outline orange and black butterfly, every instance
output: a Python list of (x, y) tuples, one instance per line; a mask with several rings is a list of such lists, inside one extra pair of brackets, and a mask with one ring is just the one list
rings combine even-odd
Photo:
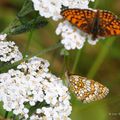
[(86, 33), (91, 34), (94, 41), (97, 38), (102, 37), (106, 37), (116, 35), (120, 35), (120, 19), (118, 19), (115, 15), (110, 12), (102, 10), (97, 10), (81, 9), (66, 9), (61, 11), (61, 14), (63, 17), (74, 25), (78, 27), (78, 28)]
[(65, 74), (66, 76), (67, 81), (71, 91), (76, 95), (77, 99), (83, 102), (84, 103), (89, 103), (95, 101), (100, 100), (107, 96), (108, 92), (109, 94), (109, 89), (105, 86), (98, 82), (87, 78), (86, 77), (82, 77), (78, 75), (73, 75), (66, 72)]

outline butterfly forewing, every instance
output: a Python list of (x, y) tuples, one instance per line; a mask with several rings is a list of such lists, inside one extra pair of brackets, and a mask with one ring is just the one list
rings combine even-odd
[(99, 10), (99, 21), (100, 19), (99, 26), (99, 30), (100, 28), (98, 35), (98, 36), (103, 37), (105, 37), (115, 35), (120, 35), (120, 21), (113, 13), (106, 11)]
[(69, 77), (70, 87), (73, 92), (74, 92), (78, 99), (84, 102), (84, 103), (88, 103), (94, 101), (99, 100), (103, 98), (108, 94), (109, 90), (108, 88), (97, 82), (96, 81), (87, 79), (87, 78), (76, 75), (70, 75)]
[(62, 16), (74, 25), (76, 26), (83, 31), (87, 33), (90, 33), (90, 26), (92, 23), (95, 16), (95, 12), (91, 11), (93, 10), (81, 9), (67, 9), (61, 12), (61, 14)]

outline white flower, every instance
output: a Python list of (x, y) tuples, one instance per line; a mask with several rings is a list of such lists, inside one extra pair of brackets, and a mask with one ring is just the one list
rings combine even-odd
[(91, 35), (88, 35), (87, 38), (88, 39), (88, 43), (92, 45), (96, 45), (96, 44), (98, 41), (98, 39), (93, 40)]
[(9, 62), (13, 63), (22, 59), (22, 55), (20, 51), (19, 51), (17, 46), (16, 46), (14, 42), (8, 41), (9, 42), (5, 41), (0, 41), (0, 61), (5, 62)]
[(20, 51), (19, 51), (17, 46), (16, 46), (14, 42), (9, 41), (5, 41), (5, 40), (7, 36), (7, 34), (0, 34), (0, 61), (4, 62), (8, 62), (13, 63), (22, 59), (22, 55)]
[(29, 60), (28, 59), (28, 63), (26, 63), (24, 62), (17, 66), (19, 67), (16, 68), (21, 69), (25, 74), (27, 71), (27, 74), (30, 74), (35, 76), (39, 74), (37, 73), (43, 73), (48, 72), (48, 68), (50, 64), (49, 63), (48, 61), (41, 58), (34, 57), (32, 58)]
[(62, 17), (60, 16), (61, 4), (61, 0), (31, 0), (33, 1), (35, 10), (39, 11), (40, 15), (45, 17), (48, 18), (52, 17), (54, 19), (52, 20), (57, 20)]
[(62, 5), (70, 8), (88, 8), (88, 5), (90, 0), (32, 0), (34, 7), (35, 10), (39, 11), (39, 13), (42, 17), (43, 16), (47, 18), (51, 18), (50, 17), (54, 20), (58, 20), (58, 19), (62, 18), (60, 14), (62, 6)]
[(5, 40), (5, 39), (7, 36), (7, 34), (0, 34), (0, 40)]
[[(5, 73), (0, 74), (0, 99), (3, 103), (3, 108), (8, 111), (13, 111), (13, 114), (17, 115), (20, 117), (25, 119), (36, 120), (40, 119), (41, 120), (45, 119), (50, 120), (54, 120), (58, 119), (63, 120), (70, 120), (69, 116), (71, 113), (72, 108), (71, 108), (69, 100), (70, 100), (69, 92), (67, 87), (63, 85), (62, 80), (54, 75), (50, 73), (48, 67), (49, 67), (49, 63), (48, 61), (41, 58), (35, 57), (34, 57), (27, 61), (18, 65), (17, 70), (12, 69)], [(27, 104), (28, 102), (31, 107), (35, 105), (37, 104), (35, 103), (40, 103), (41, 108), (36, 109), (36, 112), (31, 115), (33, 116), (29, 116), (29, 110), (26, 106), (26, 102)]]
[(63, 39), (61, 41), (62, 44), (64, 44), (64, 47), (68, 50), (73, 49), (77, 49), (75, 48), (79, 49), (83, 47), (85, 41), (85, 37), (84, 33), (80, 31), (80, 30), (73, 26), (67, 21), (63, 21), (65, 22), (59, 24), (58, 28), (56, 30), (56, 34), (59, 34), (57, 35), (61, 34)]

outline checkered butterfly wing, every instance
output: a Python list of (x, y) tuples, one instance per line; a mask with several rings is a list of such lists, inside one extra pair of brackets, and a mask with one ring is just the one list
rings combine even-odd
[(87, 78), (76, 75), (70, 75), (68, 76), (69, 86), (73, 92), (74, 92), (78, 99), (85, 103), (89, 103), (93, 101), (96, 101), (102, 99), (109, 93), (109, 89), (103, 85), (93, 80), (88, 80)]
[(99, 29), (98, 36), (103, 37), (111, 36), (116, 35), (120, 35), (120, 19), (118, 19), (115, 15), (108, 11), (105, 11), (99, 10)]
[(76, 26), (81, 30), (89, 34), (91, 30), (91, 25), (93, 22), (95, 16), (95, 12), (91, 10), (85, 9), (66, 9), (62, 11), (61, 14), (63, 17), (71, 23)]

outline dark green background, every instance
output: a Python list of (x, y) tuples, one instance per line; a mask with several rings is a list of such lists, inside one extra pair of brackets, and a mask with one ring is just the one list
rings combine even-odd
[[(77, 100), (73, 94), (72, 97), (71, 104), (73, 108), (71, 116), (72, 120), (120, 120), (120, 37), (118, 36), (113, 38), (107, 38), (109, 39), (99, 41), (96, 45), (92, 46), (87, 43), (86, 44), (82, 50), (77, 50), (69, 51), (70, 55), (69, 57), (68, 55), (68, 64), (71, 71), (82, 76), (89, 76), (89, 78), (92, 78), (97, 81), (107, 86), (110, 90), (110, 92), (106, 98), (100, 101), (95, 102), (88, 104), (84, 104)], [(49, 24), (43, 28), (35, 30), (23, 34), (9, 36), (9, 40), (14, 40), (19, 47), (19, 48), (22, 53), (27, 53), (29, 55), (37, 53), (42, 50), (45, 49), (54, 44), (60, 40), (60, 36), (55, 35), (55, 30), (59, 22), (55, 22), (50, 19), (48, 19)], [(24, 0), (0, 0), (0, 31), (2, 32), (9, 24), (9, 23), (13, 21), (16, 15), (22, 7), (23, 3)], [(50, 70), (57, 75), (62, 77), (64, 73), (64, 57), (60, 56), (60, 52), (61, 48), (56, 50), (52, 51), (41, 56), (42, 57), (49, 60), (51, 64)], [(96, 3), (96, 8), (112, 11), (114, 13), (119, 17), (120, 15), (120, 0), (97, 0)], [(95, 72), (90, 74), (91, 68), (95, 65), (93, 64), (98, 64), (97, 69)], [(30, 34), (32, 34), (32, 38), (29, 44), (29, 38)], [(2, 117), (3, 113), (4, 114), (1, 107), (0, 113)], [(77, 60), (79, 61), (77, 62), (76, 63), (76, 67), (74, 66)], [(91, 7), (95, 6), (91, 3)], [(105, 55), (102, 59), (101, 55)], [(111, 42), (112, 39), (116, 39), (115, 40)], [(106, 55), (106, 49), (108, 50)], [(75, 68), (74, 70), (73, 65)]]

